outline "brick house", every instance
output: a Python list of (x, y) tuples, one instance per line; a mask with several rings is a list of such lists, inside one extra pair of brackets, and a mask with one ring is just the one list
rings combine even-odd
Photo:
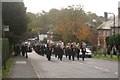
[[(113, 21), (113, 17), (111, 17), (102, 23), (97, 29), (98, 30), (98, 45), (101, 45), (102, 44), (102, 45), (106, 45), (105, 41), (106, 37), (107, 37), (114, 34), (119, 34), (120, 33), (120, 27), (118, 26), (118, 21), (119, 21), (118, 16), (115, 17), (115, 27), (114, 27), (114, 21)], [(102, 38), (100, 39), (100, 38)], [(101, 39), (103, 39), (101, 40)]]

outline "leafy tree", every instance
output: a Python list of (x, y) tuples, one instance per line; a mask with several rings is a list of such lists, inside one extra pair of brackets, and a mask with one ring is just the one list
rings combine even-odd
[(120, 35), (118, 34), (114, 34), (116, 35), (112, 35), (108, 37), (106, 37), (106, 42), (108, 46), (109, 44), (112, 48), (113, 45), (116, 45), (117, 48), (120, 44)]
[(59, 33), (58, 34), (62, 35), (62, 37), (64, 41), (65, 42), (80, 41), (85, 40), (88, 36), (89, 29), (85, 23), (86, 19), (86, 17), (85, 19), (86, 15), (84, 11), (81, 7), (81, 6), (76, 7), (72, 6), (68, 8), (62, 9), (57, 13), (55, 18), (53, 19), (55, 24), (55, 27), (57, 31), (55, 31)]
[[(68, 6), (67, 8), (63, 8), (60, 10), (54, 8), (52, 9), (48, 12), (42, 11), (42, 13), (32, 14), (34, 13), (27, 13), (28, 17), (30, 17), (30, 20), (28, 25), (29, 29), (28, 31), (30, 31), (31, 35), (34, 34), (34, 35), (36, 34), (37, 36), (37, 31), (40, 30), (48, 30), (54, 32), (54, 34), (56, 34), (62, 37), (62, 40), (65, 42), (70, 42), (77, 41), (75, 42), (82, 41), (86, 40), (91, 43), (93, 42), (92, 39), (97, 43), (96, 38), (97, 37), (94, 37), (95, 32), (100, 23), (101, 23), (102, 19), (100, 19), (100, 17), (95, 14), (90, 12), (86, 13), (85, 12), (83, 9), (84, 8), (80, 5), (74, 6), (76, 5), (71, 5), (73, 6)], [(93, 27), (93, 30), (91, 30), (91, 27)], [(92, 38), (93, 36), (94, 38), (94, 39)]]
[(2, 5), (2, 21), (3, 25), (6, 25), (4, 26), (8, 25), (9, 27), (9, 29), (10, 31), (6, 33), (6, 37), (8, 37), (10, 41), (10, 43), (14, 43), (18, 42), (21, 38), (22, 35), (26, 32), (27, 26), (26, 10), (26, 9), (23, 2), (10, 2), (12, 3), (7, 2), (3, 2)]
[(39, 24), (37, 20), (37, 15), (33, 13), (29, 12), (26, 14), (28, 19), (28, 25), (27, 23), (28, 28), (24, 36), (27, 38), (34, 36), (38, 34), (38, 32), (39, 26), (38, 28)]

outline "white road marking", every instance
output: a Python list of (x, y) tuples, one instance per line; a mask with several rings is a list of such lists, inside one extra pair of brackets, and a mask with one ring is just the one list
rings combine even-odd
[(40, 73), (38, 72), (36, 67), (34, 63), (33, 63), (31, 59), (29, 59), (31, 63), (32, 67), (35, 71), (36, 74), (38, 78), (38, 80), (42, 80), (39, 78), (43, 78), (43, 76), (41, 77), (42, 76), (38, 74)]
[(89, 64), (94, 64), (94, 62), (86, 62)]
[(118, 73), (119, 72), (115, 72), (116, 76)]
[(109, 72), (111, 71), (103, 68), (102, 68), (95, 66), (94, 67), (101, 70), (103, 70)]
[(16, 61), (16, 64), (26, 64), (26, 61)]
[(84, 64), (82, 63), (78, 62), (81, 64)]
[(84, 63), (78, 62), (75, 63), (82, 64)]

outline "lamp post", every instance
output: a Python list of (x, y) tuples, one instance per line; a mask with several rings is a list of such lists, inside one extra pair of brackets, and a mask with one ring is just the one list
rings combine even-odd
[(118, 34), (120, 34), (120, 0), (118, 3)]
[[(112, 14), (113, 16), (113, 26), (114, 30), (113, 33), (115, 36), (115, 14), (113, 13), (108, 12), (104, 12), (106, 18), (107, 14)], [(111, 56), (112, 59), (112, 55), (113, 55), (112, 53), (110, 54)], [(116, 42), (112, 43), (115, 44), (115, 43)]]
[(115, 34), (115, 14), (113, 13), (108, 12), (104, 12), (105, 15), (110, 14), (114, 15), (113, 16), (113, 27), (114, 29), (113, 34)]

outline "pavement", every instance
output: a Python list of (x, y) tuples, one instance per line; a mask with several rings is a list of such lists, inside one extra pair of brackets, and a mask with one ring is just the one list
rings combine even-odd
[[(17, 78), (21, 79), (22, 80), (27, 80), (25, 79), (32, 80), (42, 80), (46, 78), (47, 79), (51, 79), (55, 78), (55, 80), (56, 80), (56, 78), (74, 78), (106, 78), (112, 78), (109, 80), (114, 80), (118, 77), (118, 63), (114, 61), (110, 61), (104, 60), (95, 59), (89, 58), (91, 59), (85, 59), (85, 61), (79, 60), (72, 61), (68, 60), (65, 56), (63, 59), (63, 61), (59, 61), (56, 57), (55, 59), (53, 55), (52, 58), (51, 62), (50, 60), (49, 62), (45, 56), (41, 56), (36, 53), (34, 51), (30, 53), (28, 53), (28, 58), (26, 58), (22, 56), (16, 56), (14, 59), (14, 63), (10, 73), (9, 78), (11, 78), (13, 80)], [(116, 78), (115, 79), (111, 79), (114, 78)], [(72, 75), (71, 73), (72, 71)]]
[(24, 79), (38, 80), (38, 77), (33, 67), (33, 66), (29, 60), (29, 55), (28, 58), (26, 58), (23, 56), (19, 56), (21, 55), (14, 57), (14, 62), (9, 75), (9, 78), (18, 78), (23, 80)]

